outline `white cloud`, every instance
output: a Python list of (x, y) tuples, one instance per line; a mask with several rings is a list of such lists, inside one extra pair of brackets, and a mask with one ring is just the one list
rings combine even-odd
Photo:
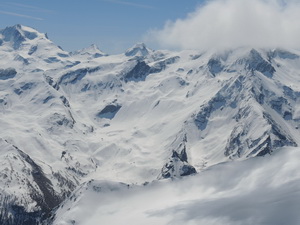
[(151, 30), (147, 35), (146, 40), (156, 43), (161, 47), (185, 49), (195, 49), (224, 48), (233, 48), (242, 46), (261, 47), (273, 47), (296, 48), (300, 48), (300, 4), (299, 0), (213, 0), (208, 1), (194, 12), (189, 14), (185, 19), (179, 19), (175, 21), (168, 21), (163, 29), (159, 30)]
[(43, 20), (43, 18), (35, 17), (23, 14), (16, 13), (12, 12), (4, 11), (0, 10), (0, 14), (8, 15), (13, 16), (25, 18), (30, 19), (39, 20)]

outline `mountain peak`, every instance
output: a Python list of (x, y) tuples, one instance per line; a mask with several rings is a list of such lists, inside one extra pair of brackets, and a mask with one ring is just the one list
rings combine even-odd
[(38, 38), (36, 37), (42, 36), (45, 38), (46, 38), (45, 34), (42, 34), (40, 33), (36, 30), (30, 27), (25, 26), (20, 24), (15, 24), (17, 25), (6, 27), (5, 29), (1, 30), (0, 29), (0, 33), (2, 36), (1, 41), (4, 42), (11, 42), (12, 45), (14, 49), (18, 49), (24, 41), (28, 40), (32, 40)]
[(136, 44), (132, 47), (127, 50), (126, 49), (125, 55), (128, 56), (144, 56), (148, 55), (151, 50), (147, 48), (145, 44), (143, 43), (138, 43)]
[(100, 50), (98, 46), (95, 44), (91, 44), (90, 46), (74, 52), (71, 54), (76, 55), (87, 55), (92, 57), (93, 58), (97, 58), (103, 56), (107, 56), (107, 54)]

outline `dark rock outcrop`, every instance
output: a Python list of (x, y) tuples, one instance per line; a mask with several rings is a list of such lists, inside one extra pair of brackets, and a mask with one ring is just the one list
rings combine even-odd
[(15, 69), (11, 68), (6, 68), (8, 69), (0, 69), (0, 80), (5, 80), (14, 78), (16, 76), (17, 72)]
[(112, 104), (105, 106), (97, 115), (97, 117), (102, 118), (110, 119), (110, 120), (114, 118), (117, 113), (121, 108), (121, 105)]
[(164, 165), (158, 178), (160, 179), (164, 179), (177, 177), (181, 177), (191, 175), (196, 173), (196, 169), (191, 165), (188, 162), (188, 158), (186, 150), (187, 137), (185, 134), (182, 141), (179, 145), (175, 150), (172, 150), (172, 154), (168, 162)]

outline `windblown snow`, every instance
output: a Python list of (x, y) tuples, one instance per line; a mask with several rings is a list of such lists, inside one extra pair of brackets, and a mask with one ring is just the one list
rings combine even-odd
[(297, 161), (299, 157), (300, 93), (300, 51), (291, 49), (262, 49), (238, 48), (220, 52), (214, 51), (199, 52), (190, 50), (177, 52), (152, 50), (140, 43), (127, 50), (124, 54), (110, 55), (104, 53), (95, 45), (70, 53), (57, 46), (43, 34), (22, 24), (0, 30), (0, 150), (1, 158), (0, 203), (1, 209), (0, 222), (4, 224), (68, 224), (123, 224), (127, 222), (134, 224), (280, 224), (299, 224), (300, 218), (296, 211), (299, 206), (299, 168)]

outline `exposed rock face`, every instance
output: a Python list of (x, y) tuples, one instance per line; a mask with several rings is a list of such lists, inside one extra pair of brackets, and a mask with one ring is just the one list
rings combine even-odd
[(133, 81), (137, 82), (141, 81), (145, 81), (146, 77), (150, 74), (154, 73), (158, 73), (161, 72), (167, 68), (167, 66), (176, 63), (179, 59), (181, 57), (176, 56), (174, 57), (168, 58), (155, 63), (150, 67), (149, 65), (144, 62), (146, 61), (140, 61), (138, 60), (136, 64), (130, 71), (125, 74), (124, 78), (125, 82)]
[(143, 61), (138, 61), (136, 65), (134, 66), (132, 70), (127, 73), (124, 77), (125, 82), (134, 81), (136, 82), (141, 81), (145, 81), (145, 80), (148, 74), (149, 75), (151, 68)]
[(258, 71), (268, 77), (272, 77), (274, 73), (275, 72), (276, 72), (275, 68), (272, 65), (272, 64), (264, 59), (263, 58), (260, 54), (260, 53), (253, 49), (250, 51), (249, 58), (245, 60), (246, 69), (253, 71)]
[(101, 69), (101, 67), (96, 67), (94, 68), (88, 68), (80, 69), (73, 71), (67, 73), (62, 76), (61, 77), (59, 81), (58, 80), (58, 85), (62, 85), (61, 84), (65, 85), (70, 84), (74, 84), (83, 79), (88, 73), (92, 73), (97, 71)]
[(196, 173), (196, 169), (188, 163), (187, 149), (186, 148), (187, 138), (185, 134), (182, 141), (179, 145), (175, 150), (172, 150), (172, 154), (169, 160), (163, 167), (159, 176), (159, 179), (162, 179), (179, 177), (191, 175)]
[(114, 118), (117, 113), (121, 108), (121, 105), (111, 104), (112, 105), (108, 105), (97, 114), (97, 117), (101, 118), (112, 119)]
[[(31, 224), (36, 225), (41, 223), (41, 221), (49, 217), (51, 211), (61, 203), (65, 197), (69, 195), (75, 188), (77, 184), (76, 180), (73, 178), (69, 178), (61, 173), (60, 171), (51, 171), (51, 174), (45, 174), (42, 167), (35, 162), (32, 158), (17, 147), (13, 145), (11, 145), (5, 140), (0, 139), (0, 146), (2, 151), (6, 150), (8, 154), (1, 162), (4, 169), (0, 174), (3, 179), (1, 183), (5, 186), (1, 187), (2, 191), (0, 195), (0, 203), (1, 209), (0, 220), (1, 224), (10, 225), (14, 224), (27, 225)], [(15, 188), (19, 187), (20, 194), (19, 198), (16, 197), (16, 193), (11, 191), (10, 189), (6, 190), (2, 188), (8, 187)]]
[(213, 58), (209, 60), (207, 65), (210, 72), (213, 76), (214, 76), (219, 73), (223, 71), (224, 68), (221, 61), (219, 60), (221, 59), (215, 59)]
[(15, 77), (17, 73), (15, 69), (13, 68), (9, 68), (7, 69), (0, 69), (0, 80), (4, 80), (11, 79)]

